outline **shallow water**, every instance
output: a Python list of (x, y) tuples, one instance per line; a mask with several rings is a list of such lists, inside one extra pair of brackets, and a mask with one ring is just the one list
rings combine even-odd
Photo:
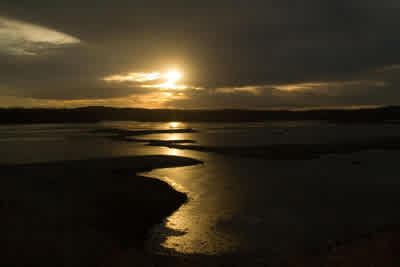
[[(196, 253), (215, 254), (236, 252), (245, 253), (259, 252), (261, 256), (272, 251), (276, 253), (323, 246), (327, 246), (329, 240), (340, 240), (371, 231), (384, 224), (398, 223), (400, 218), (396, 210), (400, 200), (398, 193), (400, 189), (399, 171), (396, 166), (396, 159), (400, 153), (370, 152), (338, 157), (332, 156), (310, 161), (271, 161), (233, 158), (229, 159), (218, 156), (207, 157), (204, 166), (154, 170), (148, 176), (157, 177), (176, 186), (177, 190), (188, 192), (191, 201), (166, 220), (166, 226), (185, 235), (168, 236), (170, 232), (161, 226), (156, 231), (156, 237), (165, 234), (167, 239), (162, 245), (182, 253)], [(352, 160), (360, 160), (362, 165), (353, 165)], [(152, 246), (159, 244), (156, 238)], [(153, 248), (159, 251), (164, 252), (159, 248)]]
[[(400, 202), (400, 182), (397, 162), (400, 152), (374, 151), (343, 155), (331, 155), (312, 160), (280, 161), (227, 157), (210, 153), (146, 146), (142, 143), (128, 143), (111, 140), (89, 132), (106, 126), (133, 130), (170, 129), (172, 125), (168, 123), (113, 122), (96, 124), (32, 125), (0, 126), (0, 145), (2, 149), (0, 163), (25, 163), (30, 162), (81, 159), (130, 155), (141, 155), (160, 154), (192, 157), (204, 161), (203, 165), (187, 167), (154, 170), (146, 175), (166, 181), (179, 190), (187, 193), (190, 200), (162, 224), (155, 228), (147, 248), (155, 253), (189, 253), (204, 254), (249, 253), (263, 256), (273, 251), (278, 253), (299, 249), (326, 246), (329, 240), (346, 239), (372, 230), (382, 225), (400, 222), (397, 207)], [(285, 143), (322, 143), (366, 139), (381, 136), (399, 136), (400, 126), (392, 125), (357, 125), (349, 126), (312, 122), (277, 122), (272, 123), (219, 124), (201, 123), (179, 123), (178, 128), (194, 128), (198, 133), (151, 134), (137, 138), (169, 140), (192, 139), (203, 145), (235, 145), (242, 146)], [(358, 160), (361, 164), (352, 164)]]

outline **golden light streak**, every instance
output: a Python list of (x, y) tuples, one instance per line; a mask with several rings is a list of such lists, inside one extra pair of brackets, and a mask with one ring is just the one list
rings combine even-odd
[(366, 80), (353, 80), (349, 81), (339, 81), (319, 82), (297, 83), (290, 84), (276, 85), (272, 85), (272, 87), (282, 91), (298, 91), (309, 90), (334, 87), (353, 86), (368, 85), (383, 86), (385, 85), (384, 81)]
[(158, 72), (155, 72), (151, 73), (130, 73), (123, 75), (112, 75), (104, 78), (103, 80), (109, 82), (122, 82), (133, 81), (141, 83), (142, 82), (151, 81), (156, 80), (161, 78), (163, 76)]
[(216, 91), (218, 93), (229, 93), (242, 92), (246, 92), (251, 93), (255, 95), (259, 94), (259, 92), (261, 88), (256, 86), (245, 86), (241, 87), (229, 87), (217, 88)]
[[(131, 72), (133, 73), (121, 74), (113, 75), (105, 77), (101, 80), (108, 82), (135, 82), (140, 84), (138, 86), (146, 88), (159, 88), (165, 90), (183, 90), (188, 87), (185, 85), (176, 85), (177, 81), (181, 79), (183, 75), (179, 72), (174, 70), (166, 73), (167, 74), (162, 74), (159, 72), (146, 73), (142, 72), (137, 73)], [(160, 84), (150, 84), (147, 82), (153, 81), (157, 81), (155, 80), (166, 81)]]

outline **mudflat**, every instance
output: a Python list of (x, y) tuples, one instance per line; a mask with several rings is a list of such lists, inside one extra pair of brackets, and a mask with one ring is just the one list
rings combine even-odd
[(169, 156), (137, 156), (128, 157), (16, 165), (0, 165), (1, 178), (0, 183), (1, 196), (0, 201), (0, 266), (100, 266), (115, 255), (132, 248), (140, 251), (151, 227), (160, 222), (187, 201), (186, 195), (175, 190), (167, 184), (159, 180), (138, 176), (138, 172), (150, 171), (155, 168), (161, 168), (193, 165), (202, 163), (193, 159)]

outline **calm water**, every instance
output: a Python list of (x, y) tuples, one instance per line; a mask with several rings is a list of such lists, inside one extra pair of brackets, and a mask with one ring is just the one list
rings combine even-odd
[[(163, 223), (155, 227), (152, 238), (148, 241), (148, 249), (156, 253), (168, 252), (213, 254), (232, 253), (255, 253), (261, 257), (272, 251), (282, 251), (326, 245), (328, 240), (343, 239), (372, 230), (379, 226), (400, 222), (397, 207), (400, 203), (400, 172), (397, 165), (400, 152), (371, 151), (346, 155), (329, 155), (316, 160), (298, 161), (277, 161), (227, 157), (214, 154), (147, 146), (139, 143), (124, 143), (110, 140), (88, 132), (103, 127), (114, 127), (133, 130), (144, 129), (168, 129), (172, 126), (167, 123), (114, 122), (110, 123), (79, 125), (34, 125), (0, 126), (1, 163), (20, 163), (129, 155), (142, 155), (157, 154), (193, 157), (204, 161), (203, 165), (179, 168), (159, 169), (145, 174), (168, 182), (178, 190), (186, 192), (191, 200)], [(196, 133), (147, 135), (139, 138), (168, 140), (191, 139), (203, 145), (237, 145), (242, 146), (284, 143), (320, 143), (366, 139), (375, 137), (400, 135), (400, 126), (339, 126), (316, 122), (281, 122), (276, 123), (223, 124), (197, 123), (181, 124), (177, 127), (189, 127), (200, 131)], [(353, 161), (361, 161), (359, 165), (352, 164)]]

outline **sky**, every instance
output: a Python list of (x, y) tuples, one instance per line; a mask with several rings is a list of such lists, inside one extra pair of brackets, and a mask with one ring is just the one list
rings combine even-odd
[(307, 0), (298, 1), (280, 0), (212, 0), (195, 1), (185, 0), (155, 0), (151, 1), (121, 0), (1, 0), (0, 5), (0, 107), (75, 107), (96, 105), (123, 107), (198, 109), (212, 109), (233, 108), (256, 109), (375, 106), (400, 104), (400, 2), (393, 0), (337, 0), (333, 1)]

